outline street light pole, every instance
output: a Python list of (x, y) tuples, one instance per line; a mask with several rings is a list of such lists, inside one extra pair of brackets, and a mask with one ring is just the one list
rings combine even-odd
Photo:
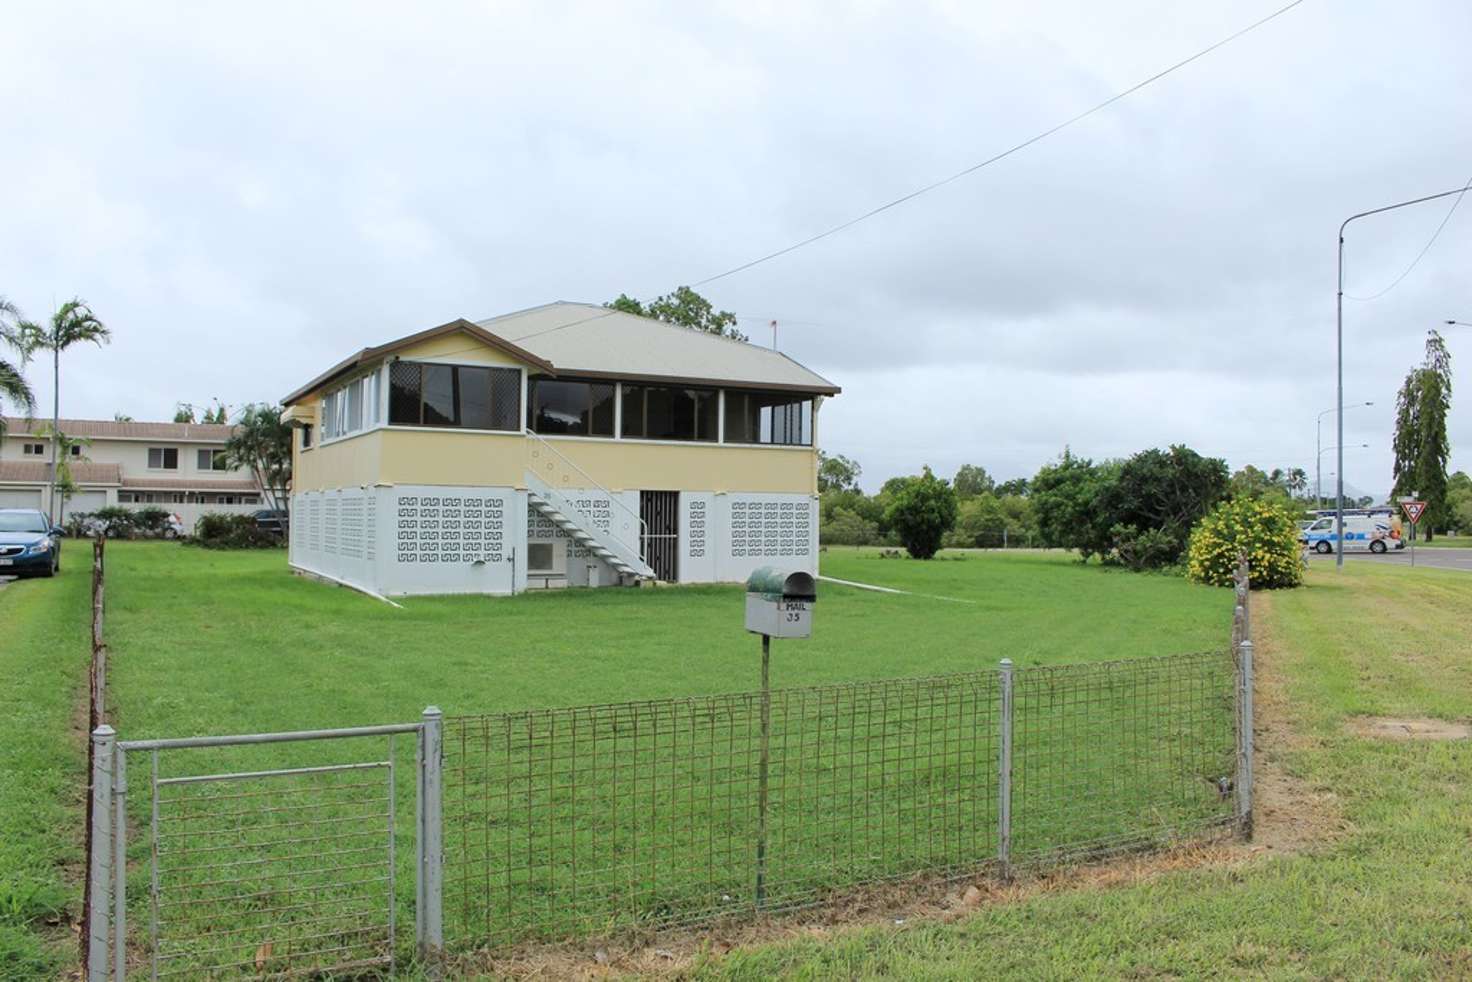
[(1337, 371), (1337, 429), (1339, 445), (1336, 503), (1336, 518), (1337, 540), (1340, 546), (1336, 551), (1336, 570), (1342, 570), (1343, 562), (1344, 520), (1343, 511), (1343, 411), (1344, 407), (1343, 384), (1343, 327), (1344, 245), (1346, 228), (1352, 221), (1380, 213), (1447, 197), (1467, 193), (1468, 185), (1459, 188), (1417, 198), (1351, 215), (1341, 224), (1338, 236), (1337, 286), (1336, 307)]

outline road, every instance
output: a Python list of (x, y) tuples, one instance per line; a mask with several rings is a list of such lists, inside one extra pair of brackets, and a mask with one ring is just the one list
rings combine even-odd
[[(1418, 548), (1415, 553), (1416, 566), (1452, 569), (1472, 572), (1472, 548)], [(1353, 551), (1345, 553), (1346, 561), (1364, 561), (1402, 565), (1410, 565), (1410, 550), (1409, 548), (1380, 555)], [(1310, 561), (1315, 567), (1322, 568), (1333, 563), (1334, 559), (1332, 555), (1311, 554)]]

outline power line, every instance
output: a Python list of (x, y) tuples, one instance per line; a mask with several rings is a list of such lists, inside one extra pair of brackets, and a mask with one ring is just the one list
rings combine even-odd
[(1362, 302), (1373, 301), (1385, 295), (1392, 290), (1411, 273), (1430, 250), (1456, 211), (1468, 190), (1472, 188), (1472, 178), (1469, 178), (1461, 193), (1457, 194), (1448, 211), (1425, 245), (1406, 269), (1387, 286), (1379, 292), (1364, 297), (1345, 294), (1346, 299)]
[(1249, 25), (1066, 120), (986, 159), (885, 203), (840, 224), (790, 245), (694, 283), (696, 288), (746, 270), (797, 250), (831, 236), (927, 193), (949, 184), (1006, 158), (1075, 124), (1272, 21), (1300, 4), (1303, 0), (1293, 1)]

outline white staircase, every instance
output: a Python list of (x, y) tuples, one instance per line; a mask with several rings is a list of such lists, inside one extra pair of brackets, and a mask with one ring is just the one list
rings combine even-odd
[[(624, 582), (655, 578), (654, 572), (641, 556), (642, 524), (639, 517), (610, 492), (600, 486), (538, 435), (527, 431), (529, 442), (528, 466), (525, 474), (529, 505), (569, 536), (572, 541), (600, 559), (616, 571)], [(576, 493), (587, 494), (595, 491), (608, 497), (610, 505), (610, 529), (599, 528), (593, 517), (578, 507), (573, 497)]]

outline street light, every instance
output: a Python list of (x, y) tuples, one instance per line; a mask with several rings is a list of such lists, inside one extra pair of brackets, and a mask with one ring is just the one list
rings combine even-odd
[[(1466, 193), (1469, 185), (1458, 188), (1350, 215), (1341, 225), (1338, 236), (1337, 288), (1336, 307), (1337, 361), (1337, 436), (1341, 445), (1338, 457), (1338, 467), (1336, 503), (1336, 523), (1339, 543), (1343, 542), (1344, 531), (1343, 504), (1343, 412), (1344, 404), (1343, 381), (1343, 319), (1344, 253), (1345, 231), (1350, 222), (1365, 217), (1421, 203)], [(1343, 568), (1343, 549), (1336, 549), (1336, 571)]]
[[(1321, 479), (1321, 458), (1323, 451), (1321, 447), (1321, 424), (1323, 416), (1336, 411), (1337, 407), (1331, 407), (1318, 414), (1316, 421), (1316, 452), (1320, 455), (1316, 458), (1315, 505), (1315, 511), (1322, 505)], [(1372, 400), (1347, 408), (1356, 408), (1373, 406)]]

